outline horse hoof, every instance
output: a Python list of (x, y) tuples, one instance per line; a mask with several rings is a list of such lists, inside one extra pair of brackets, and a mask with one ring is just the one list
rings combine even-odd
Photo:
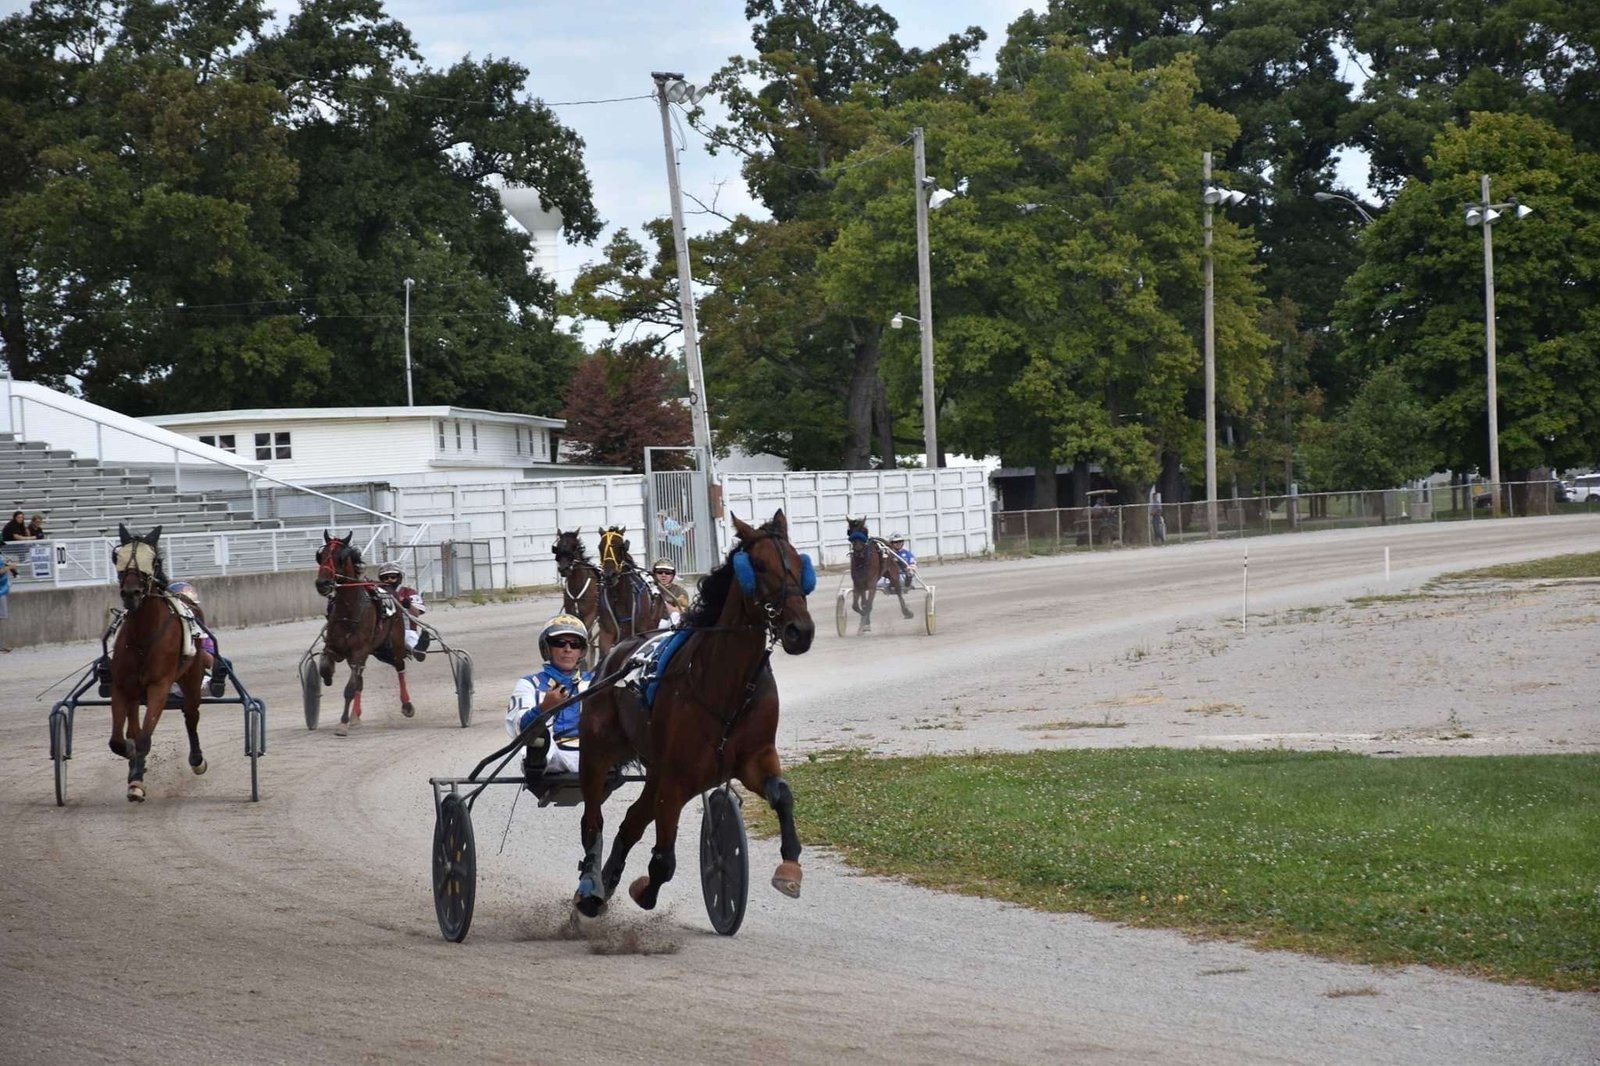
[(349, 723), (345, 721), (341, 721), (336, 727), (334, 731), (335, 735), (341, 737), (348, 736), (349, 730)]
[(598, 917), (605, 907), (606, 903), (604, 897), (583, 895), (580, 891), (574, 898), (574, 907), (583, 917), (592, 919)]
[(402, 704), (402, 715), (407, 718), (411, 718), (416, 714), (414, 704), (407, 702)]
[(772, 886), (789, 898), (799, 898), (801, 891), (802, 870), (800, 864), (795, 861), (785, 861), (779, 865), (772, 879)]
[(127, 794), (128, 801), (133, 802), (144, 802), (146, 798), (144, 786), (139, 782), (134, 782), (129, 784)]
[(908, 620), (914, 618), (914, 613), (909, 610), (902, 610), (902, 617)]
[(630, 884), (629, 893), (634, 902), (643, 909), (652, 910), (654, 905), (645, 903), (642, 898), (649, 885), (649, 876), (640, 876)]
[(192, 765), (193, 773), (197, 776), (205, 774), (208, 768), (207, 762), (202, 758), (198, 763)]

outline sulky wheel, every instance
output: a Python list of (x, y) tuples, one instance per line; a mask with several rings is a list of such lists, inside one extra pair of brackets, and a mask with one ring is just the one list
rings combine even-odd
[(265, 748), (264, 704), (259, 700), (251, 699), (246, 702), (245, 719), (245, 733), (246, 753), (250, 761), (251, 802), (258, 802), (260, 797), (258, 760)]
[(934, 635), (936, 631), (936, 620), (935, 591), (933, 587), (929, 586), (926, 593), (925, 604), (925, 627), (928, 635)]
[(707, 913), (716, 932), (727, 937), (736, 933), (742, 923), (748, 898), (749, 863), (746, 833), (739, 799), (728, 787), (714, 789), (706, 797), (701, 830), (701, 878)]
[(468, 727), (471, 722), (473, 690), (473, 676), (472, 661), (470, 655), (464, 651), (453, 651), (450, 657), (458, 704), (458, 712), (462, 728)]
[(316, 660), (308, 655), (301, 662), (299, 672), (303, 698), (306, 723), (308, 730), (316, 730), (319, 718), (321, 691), (321, 680)]
[(70, 721), (69, 712), (64, 704), (57, 704), (51, 711), (49, 722), (51, 755), (54, 765), (55, 797), (58, 806), (64, 806), (66, 797), (67, 787), (68, 760), (70, 759)]
[(836, 627), (839, 637), (845, 637), (847, 633), (848, 611), (846, 593), (842, 588), (837, 597), (836, 610)]
[(448, 793), (439, 805), (433, 840), (433, 887), (437, 918), (442, 935), (451, 942), (462, 942), (470, 928), (475, 898), (475, 845), (469, 810), (458, 794)]

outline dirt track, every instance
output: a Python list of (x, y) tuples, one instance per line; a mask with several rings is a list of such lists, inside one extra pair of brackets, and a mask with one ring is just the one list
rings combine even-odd
[[(348, 739), (304, 729), (293, 665), (316, 629), (310, 622), (223, 635), (242, 677), (269, 705), (269, 754), (262, 760), (263, 802), (251, 805), (237, 710), (209, 710), (201, 728), (211, 772), (197, 779), (185, 768), (181, 715), (162, 722), (144, 806), (123, 800), (125, 764), (107, 751), (105, 711), (80, 713), (67, 809), (54, 807), (43, 703), (31, 695), (95, 654), (89, 643), (5, 655), (9, 693), (0, 724), (0, 1062), (601, 1062), (1592, 1063), (1600, 1059), (1600, 997), (1509, 987), (1419, 969), (1384, 971), (1001, 906), (860, 876), (825, 854), (807, 851), (804, 897), (790, 902), (764, 886), (777, 845), (753, 842), (751, 910), (737, 938), (712, 935), (698, 895), (691, 812), (662, 912), (647, 916), (620, 899), (602, 920), (574, 932), (567, 908), (578, 856), (576, 811), (512, 807), (509, 788), (478, 803), (479, 908), (466, 944), (439, 939), (429, 891), (430, 774), (461, 772), (502, 741), (500, 701), (532, 661), (532, 627), (554, 601), (440, 610), (433, 619), (476, 658), (478, 690), (473, 728), (458, 728), (446, 665), (433, 659), (411, 671), (419, 716), (401, 719), (392, 674), (373, 673), (364, 726)], [(782, 742), (789, 753), (849, 745), (890, 752), (1147, 744), (1318, 746), (1384, 753), (1600, 750), (1600, 675), (1593, 648), (1600, 584), (1485, 592), (1467, 608), (1404, 600), (1352, 609), (1348, 596), (1403, 591), (1443, 570), (1600, 547), (1600, 522), (1577, 517), (1270, 538), (1249, 543), (1250, 632), (1239, 633), (1242, 546), (1233, 544), (927, 568), (939, 591), (940, 635), (929, 639), (880, 601), (876, 634), (842, 640), (832, 633), (834, 575), (812, 599), (820, 633), (810, 654), (776, 663), (785, 702)]]

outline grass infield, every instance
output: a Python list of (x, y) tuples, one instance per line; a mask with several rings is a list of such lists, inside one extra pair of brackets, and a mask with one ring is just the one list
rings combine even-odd
[(1494, 579), (1532, 580), (1547, 579), (1588, 578), (1600, 577), (1600, 552), (1556, 556), (1473, 570), (1442, 574), (1437, 581)]
[[(1136, 749), (879, 759), (845, 752), (789, 767), (802, 840), (837, 850), (859, 868), (933, 887), (1144, 926), (1165, 927), (1375, 964), (1423, 964), (1552, 988), (1600, 990), (1600, 755), (1377, 759), (1344, 753)], [(775, 825), (764, 803), (746, 804), (754, 828), (771, 833)]]

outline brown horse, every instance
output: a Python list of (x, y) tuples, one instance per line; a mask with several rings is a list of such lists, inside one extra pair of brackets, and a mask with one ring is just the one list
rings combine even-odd
[(336, 661), (348, 662), (351, 674), (343, 691), (345, 706), (335, 735), (345, 736), (351, 726), (360, 724), (364, 670), (369, 655), (396, 668), (404, 717), (412, 717), (416, 711), (409, 695), (406, 677), (405, 612), (398, 606), (386, 617), (373, 595), (374, 583), (361, 580), (362, 562), (360, 550), (351, 544), (352, 533), (343, 538), (334, 538), (325, 530), (325, 543), (315, 554), (319, 569), (315, 583), (318, 593), (331, 599), (319, 667), (324, 686), (332, 686)]
[[(786, 518), (781, 510), (759, 529), (734, 518), (738, 539), (726, 562), (701, 580), (698, 601), (685, 618), (679, 645), (659, 676), (652, 708), (647, 709), (626, 686), (611, 686), (585, 698), (580, 722), (583, 856), (575, 905), (584, 915), (596, 916), (619, 883), (630, 850), (653, 820), (657, 833), (647, 874), (630, 885), (630, 895), (643, 909), (654, 909), (660, 889), (675, 873), (675, 841), (682, 808), (691, 797), (736, 778), (771, 804), (780, 822), (782, 860), (771, 881), (784, 894), (797, 898), (801, 886), (800, 844), (793, 817), (793, 798), (775, 747), (780, 702), (769, 659), (774, 642), (796, 656), (810, 649), (815, 629), (804, 598), (816, 583), (811, 563), (788, 542)], [(637, 756), (647, 767), (642, 793), (626, 812), (601, 873), (602, 809), (610, 769)], [(622, 641), (605, 659), (599, 673), (609, 677), (627, 658), (643, 638)]]
[(907, 620), (915, 615), (905, 602), (904, 593), (910, 582), (903, 562), (885, 542), (869, 535), (865, 518), (847, 518), (848, 539), (851, 551), (852, 610), (861, 616), (858, 633), (870, 633), (873, 604), (881, 580), (886, 581), (890, 592), (897, 597), (902, 615)]
[(596, 642), (600, 607), (600, 569), (588, 556), (580, 536), (580, 530), (558, 531), (558, 536), (551, 549), (556, 561), (558, 574), (562, 578), (563, 612), (580, 618), (591, 633), (591, 649)]
[(669, 616), (669, 610), (655, 583), (646, 578), (630, 554), (624, 527), (613, 526), (599, 531), (601, 590), (599, 609), (598, 651), (601, 658), (620, 640), (650, 632), (660, 627)]
[[(183, 695), (183, 710), (190, 747), (188, 762), (195, 775), (206, 773), (207, 765), (201, 750), (197, 731), (202, 691), (203, 659), (196, 646), (185, 656), (184, 642), (191, 638), (166, 590), (167, 580), (158, 546), (161, 525), (142, 536), (132, 535), (125, 525), (119, 525), (120, 543), (112, 554), (125, 611), (112, 646), (110, 669), (112, 722), (111, 751), (129, 760), (127, 799), (138, 802), (145, 801), (144, 775), (152, 737), (175, 682)], [(142, 727), (138, 714), (141, 703), (146, 708)]]

